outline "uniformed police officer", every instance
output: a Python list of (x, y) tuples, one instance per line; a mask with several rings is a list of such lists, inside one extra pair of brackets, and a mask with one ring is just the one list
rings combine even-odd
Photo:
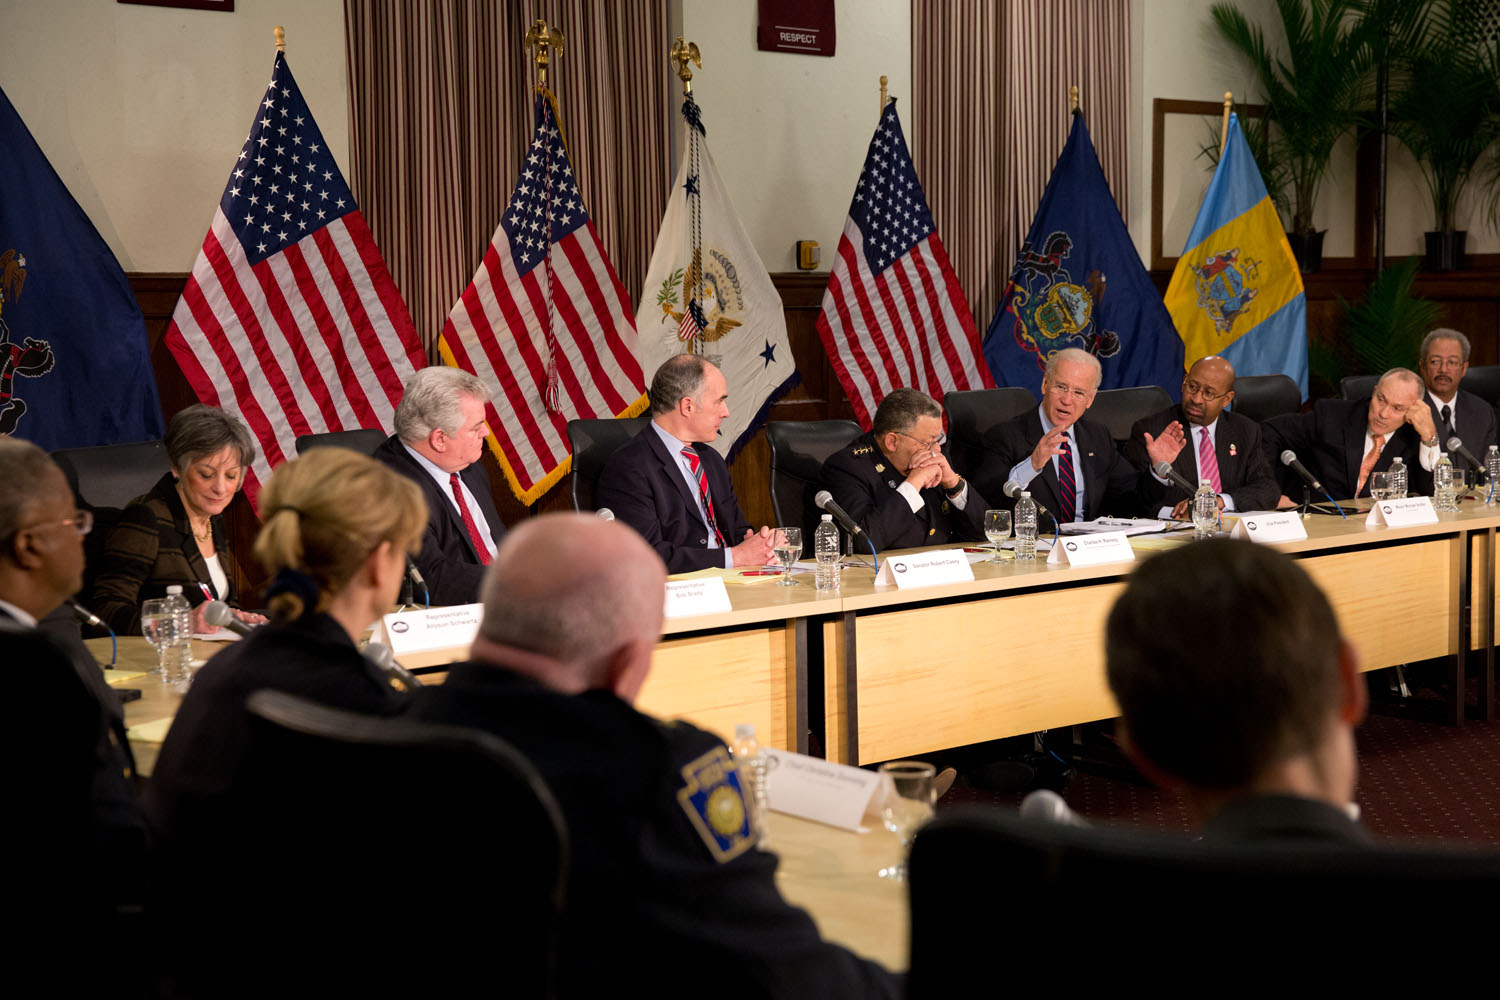
[(821, 479), (822, 486), (867, 533), (878, 550), (958, 542), (983, 539), (983, 517), (987, 504), (978, 491), (952, 468), (942, 449), (946, 441), (941, 422), (942, 410), (938, 403), (918, 390), (898, 387), (885, 397), (876, 409), (871, 431), (825, 461)]

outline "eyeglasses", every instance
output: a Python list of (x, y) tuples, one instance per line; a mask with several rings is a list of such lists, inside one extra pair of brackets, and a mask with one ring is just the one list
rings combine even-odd
[(1043, 387), (1044, 392), (1061, 398), (1070, 396), (1074, 399), (1081, 402), (1089, 397), (1090, 391), (1058, 383), (1045, 383)]
[(1228, 394), (1228, 392), (1218, 392), (1193, 380), (1185, 380), (1183, 384), (1184, 395), (1198, 396), (1206, 402), (1211, 402)]
[(1466, 363), (1460, 358), (1450, 358), (1429, 357), (1425, 360), (1429, 367), (1435, 369), (1457, 369), (1462, 367)]
[(935, 440), (925, 441), (903, 432), (897, 432), (897, 434), (919, 444), (923, 449), (931, 451), (942, 448), (947, 443), (947, 438), (946, 433), (940, 433)]
[(60, 524), (73, 527), (79, 535), (86, 535), (90, 533), (94, 523), (94, 518), (91, 511), (79, 510), (72, 517), (56, 520), (46, 521), (24, 527), (18, 530), (32, 530), (56, 524)]

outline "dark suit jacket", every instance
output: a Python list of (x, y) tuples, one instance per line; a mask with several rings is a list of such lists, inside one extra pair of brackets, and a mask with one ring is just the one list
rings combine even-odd
[[(660, 555), (671, 574), (724, 566), (724, 552), (707, 548), (708, 530), (699, 515), (696, 497), (690, 493), (677, 460), (649, 426), (613, 453), (604, 467), (595, 490), (595, 506), (610, 508), (618, 519), (634, 528)], [(709, 443), (695, 446), (706, 475), (718, 525), (729, 548), (739, 543), (750, 526), (735, 497), (727, 463)]]
[[(1364, 454), (1370, 399), (1356, 401), (1318, 400), (1311, 411), (1274, 417), (1263, 424), (1263, 440), (1268, 460), (1280, 468), (1281, 489), (1284, 494), (1294, 499), (1302, 496), (1304, 484), (1294, 471), (1280, 464), (1279, 457), (1283, 450), (1291, 449), (1313, 475), (1317, 477), (1334, 500), (1353, 499)], [(1386, 441), (1373, 471), (1385, 471), (1399, 455), (1408, 469), (1408, 495), (1431, 495), (1433, 477), (1420, 464), (1420, 440), (1411, 425), (1403, 424)], [(1358, 495), (1369, 496), (1367, 482)]]
[[(393, 435), (375, 449), (373, 457), (420, 485), (428, 507), (429, 516), (420, 551), (413, 561), (426, 582), (432, 606), (477, 603), (485, 569), (448, 492), (441, 489), (430, 474), (412, 458), (398, 438)], [(458, 474), (477, 501), (478, 508), (470, 514), (488, 523), (495, 545), (499, 546), (506, 529), (495, 505), (489, 480), (481, 463), (476, 462)]]
[[(1455, 399), (1456, 407), (1452, 414), (1458, 418), (1451, 432), (1459, 437), (1467, 449), (1483, 464), (1489, 446), (1498, 444), (1495, 408), (1481, 397), (1460, 389)], [(1445, 433), (1439, 410), (1425, 391), (1423, 397), (1427, 402), (1440, 438), (1440, 446), (1447, 452), (1447, 439), (1450, 434)], [(1466, 467), (1468, 462), (1455, 453), (1449, 454), (1456, 467)]]
[[(1080, 419), (1076, 423), (1074, 432), (1083, 470), (1085, 521), (1104, 516), (1134, 516), (1142, 512), (1141, 479), (1143, 474), (1121, 456), (1107, 427), (1102, 424)], [(1033, 409), (990, 430), (981, 441), (990, 455), (975, 478), (983, 495), (1002, 499), (1007, 474), (1012, 467), (1031, 454), (1043, 434), (1040, 412)], [(1073, 511), (1060, 511), (1059, 485), (1053, 461), (1049, 461), (1024, 489), (1064, 523), (1074, 520)], [(1005, 500), (1006, 506), (1014, 506), (1014, 500)]]
[[(1262, 445), (1260, 428), (1256, 422), (1226, 410), (1219, 414), (1214, 440), (1222, 490), (1232, 498), (1235, 508), (1241, 511), (1275, 509), (1281, 490)], [(1129, 440), (1123, 445), (1123, 454), (1132, 464), (1148, 473), (1142, 480), (1142, 494), (1148, 508), (1172, 507), (1188, 497), (1179, 485), (1161, 485), (1149, 474), (1151, 463), (1146, 451), (1144, 435), (1150, 433), (1155, 439), (1173, 420), (1181, 423), (1189, 439), (1173, 462), (1174, 469), (1191, 483), (1197, 484), (1199, 478), (1196, 430), (1179, 406), (1174, 406), (1134, 423)]]
[(983, 517), (988, 502), (971, 481), (965, 506), (962, 510), (951, 504), (940, 486), (921, 491), (925, 507), (914, 514), (905, 497), (896, 491), (904, 478), (897, 473), (874, 440), (874, 433), (866, 433), (832, 456), (824, 464), (819, 485), (864, 529), (877, 549), (895, 549), (983, 539)]

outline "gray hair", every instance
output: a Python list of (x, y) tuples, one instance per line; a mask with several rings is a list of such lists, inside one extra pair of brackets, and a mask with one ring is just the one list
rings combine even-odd
[(1394, 367), (1382, 374), (1377, 382), (1377, 388), (1385, 384), (1388, 379), (1409, 384), (1413, 386), (1419, 394), (1424, 390), (1424, 384), (1419, 376), (1412, 370), (1402, 367)]
[(34, 507), (48, 503), (52, 498), (42, 495), (42, 485), (50, 470), (60, 471), (47, 452), (29, 441), (0, 436), (0, 539), (8, 539), (24, 526), (24, 522)]
[(683, 398), (695, 396), (702, 391), (706, 378), (709, 363), (701, 355), (681, 354), (669, 359), (658, 368), (653, 377), (649, 393), (652, 416), (659, 416), (674, 411)]
[(877, 440), (892, 432), (903, 433), (910, 430), (917, 421), (924, 417), (942, 417), (942, 410), (938, 403), (924, 393), (910, 388), (897, 388), (882, 399), (875, 412), (872, 423), (872, 430)]
[(488, 404), (490, 396), (482, 380), (470, 373), (454, 367), (434, 365), (417, 371), (408, 381), (394, 415), (395, 433), (405, 442), (423, 441), (435, 430), (440, 429), (452, 435), (462, 428), (461, 400), (466, 396)]
[(1466, 335), (1456, 329), (1448, 328), (1437, 328), (1427, 333), (1420, 344), (1419, 359), (1425, 361), (1432, 343), (1437, 340), (1446, 339), (1454, 340), (1460, 345), (1463, 363), (1467, 363), (1470, 357), (1471, 345)]
[(228, 447), (236, 451), (240, 467), (248, 467), (254, 460), (254, 443), (245, 425), (235, 416), (218, 407), (201, 404), (195, 404), (180, 411), (170, 419), (164, 442), (171, 466), (179, 471), (185, 469), (198, 459), (215, 455)]
[(1045, 372), (1046, 377), (1050, 379), (1055, 377), (1059, 365), (1067, 362), (1089, 365), (1095, 373), (1095, 389), (1102, 381), (1102, 367), (1097, 357), (1090, 352), (1077, 348), (1065, 348), (1050, 355), (1047, 361)]

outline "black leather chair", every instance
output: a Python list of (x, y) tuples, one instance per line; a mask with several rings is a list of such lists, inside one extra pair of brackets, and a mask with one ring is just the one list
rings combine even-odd
[(162, 892), (166, 909), (158, 954), (175, 965), (167, 971), (186, 996), (304, 995), (389, 996), (457, 996), (494, 992), (499, 976), (508, 995), (549, 996), (556, 936), (564, 905), (569, 851), (565, 820), (551, 793), (530, 763), (508, 744), (482, 731), (397, 718), (375, 718), (322, 706), (283, 692), (264, 690), (251, 695), (245, 709), (252, 735), (245, 756), (208, 821), (175, 825), (203, 841), (158, 845), (176, 865)]
[(1016, 387), (1004, 387), (995, 389), (959, 390), (944, 395), (943, 404), (948, 416), (948, 435), (951, 442), (950, 459), (959, 473), (971, 477), (976, 474), (985, 460), (986, 452), (981, 443), (985, 434), (994, 427), (1038, 406), (1038, 399), (1028, 390)]
[(852, 420), (816, 421), (771, 421), (766, 424), (766, 436), (770, 449), (770, 482), (772, 502), (778, 526), (803, 526), (805, 540), (810, 538), (820, 515), (813, 502), (823, 462), (861, 434), (860, 426)]
[(1258, 422), (1278, 415), (1298, 412), (1302, 402), (1302, 395), (1296, 381), (1283, 374), (1237, 377), (1234, 390), (1235, 397), (1231, 407), (1234, 412)]
[(1156, 386), (1140, 386), (1099, 391), (1092, 406), (1083, 414), (1084, 418), (1105, 424), (1116, 442), (1128, 440), (1133, 424), (1138, 420), (1167, 408), (1173, 403), (1166, 390)]
[(359, 452), (366, 455), (372, 455), (375, 449), (386, 440), (388, 435), (380, 429), (358, 429), (303, 435), (297, 438), (295, 444), (299, 456), (314, 448), (332, 446), (341, 447)]
[(576, 511), (594, 511), (594, 498), (597, 482), (605, 464), (613, 453), (645, 428), (649, 420), (649, 414), (634, 418), (614, 419), (576, 419), (568, 421), (567, 430), (572, 456), (571, 473), (571, 499)]
[(1346, 400), (1358, 400), (1370, 398), (1379, 379), (1379, 375), (1351, 375), (1340, 378), (1340, 398)]
[[(1174, 977), (1203, 962), (1227, 986), (1230, 976), (1266, 974), (1307, 968), (1292, 960), (1304, 954), (1328, 957), (1370, 934), (1370, 915), (1416, 905), (1427, 912), (1457, 914), (1500, 887), (1500, 854), (1382, 846), (1366, 849), (1319, 844), (1209, 845), (1186, 838), (1124, 828), (1081, 828), (1021, 817), (1010, 810), (957, 810), (944, 813), (917, 834), (910, 857), (911, 954), (907, 997), (917, 999), (976, 995), (973, 963), (959, 958), (1005, 950), (1017, 982), (1039, 976), (1074, 987), (1079, 979), (1118, 981), (1123, 967), (1167, 963)], [(1423, 944), (1438, 944), (1449, 934), (1488, 944), (1494, 930), (1488, 921), (1428, 920), (1413, 931)]]
[(1481, 397), (1493, 405), (1500, 404), (1500, 365), (1488, 365), (1484, 366), (1471, 366), (1461, 382), (1459, 387)]
[(124, 508), (136, 497), (149, 491), (162, 476), (170, 470), (170, 463), (163, 441), (150, 441), (58, 450), (51, 455), (74, 486), (80, 500), (91, 508)]

